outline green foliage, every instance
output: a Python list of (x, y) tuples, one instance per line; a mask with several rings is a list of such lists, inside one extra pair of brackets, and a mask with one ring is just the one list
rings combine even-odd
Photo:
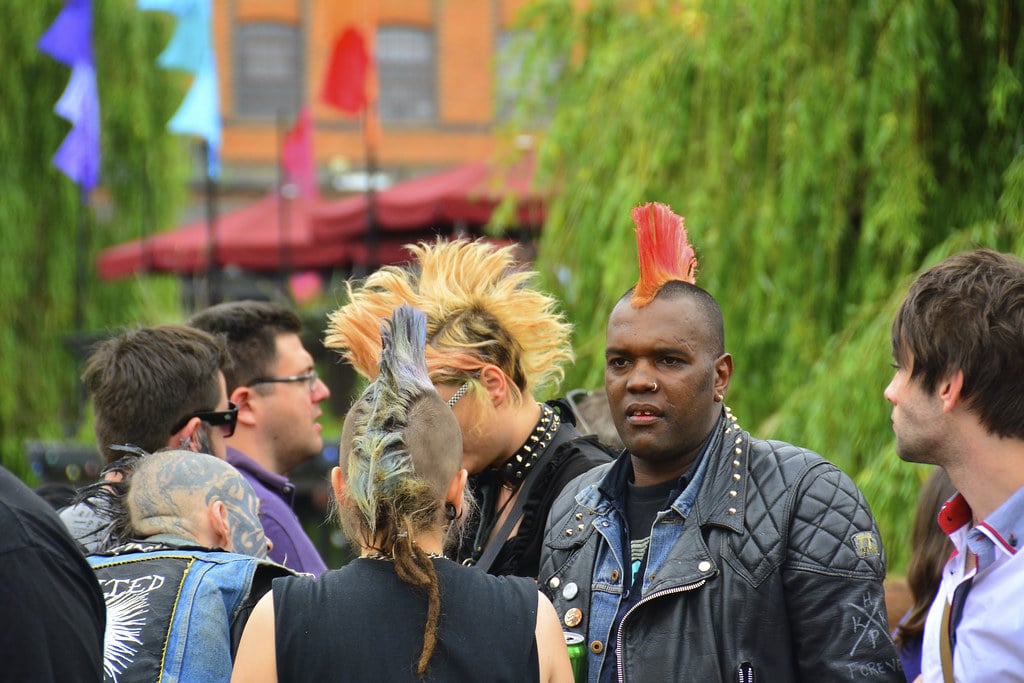
[(524, 67), (543, 75), (560, 66), (553, 84), (557, 105), (541, 148), (541, 184), (559, 188), (549, 207), (538, 266), (576, 325), (577, 364), (564, 386), (596, 386), (602, 382), (605, 314), (638, 276), (630, 208), (646, 201), (663, 201), (684, 215), (701, 262), (697, 281), (720, 300), (736, 368), (728, 401), (752, 432), (816, 448), (857, 479), (878, 517), (893, 570), (900, 573), (908, 556), (910, 519), (922, 470), (897, 460), (883, 390), (890, 377), (888, 325), (913, 274), (949, 253), (980, 244), (1024, 254), (1024, 162), (1021, 157), (1024, 49), (1019, 8), (1011, 0), (894, 0), (818, 2), (795, 0), (719, 0), (695, 3), (536, 0), (520, 16), (533, 41)]
[[(0, 177), (5, 192), (0, 205), (0, 234), (4, 250), (0, 281), (5, 304), (0, 308), (0, 453), (4, 465), (22, 476), (28, 475), (21, 448), (25, 439), (91, 435), (91, 430), (76, 423), (79, 363), (70, 347), (82, 344), (90, 335), (72, 334), (146, 320), (149, 307), (135, 283), (95, 284), (94, 261), (99, 248), (139, 235), (141, 225), (150, 233), (171, 221), (176, 207), (184, 200), (187, 161), (184, 141), (169, 135), (164, 127), (185, 93), (180, 77), (156, 68), (155, 59), (170, 37), (170, 16), (137, 11), (133, 0), (94, 0), (94, 47), (101, 112), (102, 188), (83, 206), (76, 186), (50, 163), (70, 126), (52, 112), (68, 81), (71, 70), (38, 51), (35, 44), (64, 4), (58, 0), (19, 3), (17, 11), (7, 12), (0, 33), (0, 145), (5, 152)], [(144, 292), (151, 299), (162, 300), (174, 295), (174, 288), (160, 283)], [(85, 260), (77, 259), (80, 224), (84, 229)]]

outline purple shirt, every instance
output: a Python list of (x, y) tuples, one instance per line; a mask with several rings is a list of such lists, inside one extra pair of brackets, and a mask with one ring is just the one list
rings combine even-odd
[(266, 536), (274, 543), (269, 555), (270, 559), (296, 571), (311, 574), (316, 577), (323, 573), (327, 568), (319, 553), (306, 533), (292, 507), (295, 487), (286, 477), (269, 471), (254, 460), (237, 449), (228, 446), (226, 450), (227, 461), (237, 469), (252, 486), (261, 503), (260, 517)]

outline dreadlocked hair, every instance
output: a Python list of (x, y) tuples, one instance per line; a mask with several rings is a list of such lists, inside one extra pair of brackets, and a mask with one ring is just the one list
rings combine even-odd
[(377, 375), (347, 415), (343, 432), (341, 465), (347, 484), (345, 502), (338, 508), (345, 533), (357, 543), (391, 558), (399, 579), (426, 592), (427, 611), (422, 650), (416, 668), (420, 677), (425, 673), (436, 644), (440, 605), (437, 575), (431, 558), (416, 541), (418, 535), (444, 525), (444, 500), (447, 488), (460, 466), (462, 445), (460, 429), (450, 409), (433, 388), (424, 360), (427, 320), (422, 312), (403, 304), (380, 326), (381, 354)]
[[(497, 365), (510, 380), (513, 400), (517, 402), (541, 388), (557, 384), (564, 377), (564, 365), (574, 359), (570, 341), (571, 327), (557, 309), (555, 298), (529, 287), (537, 273), (517, 267), (512, 247), (495, 248), (487, 242), (439, 239), (434, 243), (421, 243), (406, 247), (415, 255), (415, 263), (407, 267), (387, 266), (373, 273), (358, 287), (346, 282), (349, 302), (331, 314), (324, 345), (337, 351), (361, 374), (370, 379), (376, 377), (381, 344), (380, 321), (405, 302), (425, 312), (427, 338), (426, 363), (434, 383), (461, 383), (475, 380), (474, 373), (486, 364)], [(483, 392), (471, 390), (470, 395), (483, 396)]]

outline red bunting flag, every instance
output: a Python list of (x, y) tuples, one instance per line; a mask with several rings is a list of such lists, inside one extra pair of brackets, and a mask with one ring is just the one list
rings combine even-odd
[(321, 96), (323, 101), (349, 114), (358, 114), (366, 108), (369, 102), (368, 89), (368, 73), (370, 65), (370, 59), (365, 38), (359, 30), (350, 26), (343, 31), (334, 45)]
[(294, 125), (284, 138), (281, 158), (283, 167), (287, 180), (297, 186), (300, 196), (309, 199), (313, 199), (317, 197), (316, 171), (312, 137), (313, 133), (313, 124), (310, 108), (305, 104), (301, 109)]

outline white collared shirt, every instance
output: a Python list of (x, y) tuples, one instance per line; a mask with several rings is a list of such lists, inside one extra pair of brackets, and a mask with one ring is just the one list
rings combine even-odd
[(961, 683), (1003, 683), (1024, 682), (1024, 554), (1016, 552), (1024, 533), (1024, 488), (1021, 488), (978, 526), (971, 527), (971, 509), (959, 493), (945, 504), (939, 514), (939, 524), (950, 538), (956, 549), (944, 568), (942, 581), (926, 620), (922, 653), (922, 674), (925, 683), (943, 683), (940, 644), (943, 611), (951, 602), (957, 586), (973, 577), (956, 634), (956, 642), (953, 654), (954, 679)]

